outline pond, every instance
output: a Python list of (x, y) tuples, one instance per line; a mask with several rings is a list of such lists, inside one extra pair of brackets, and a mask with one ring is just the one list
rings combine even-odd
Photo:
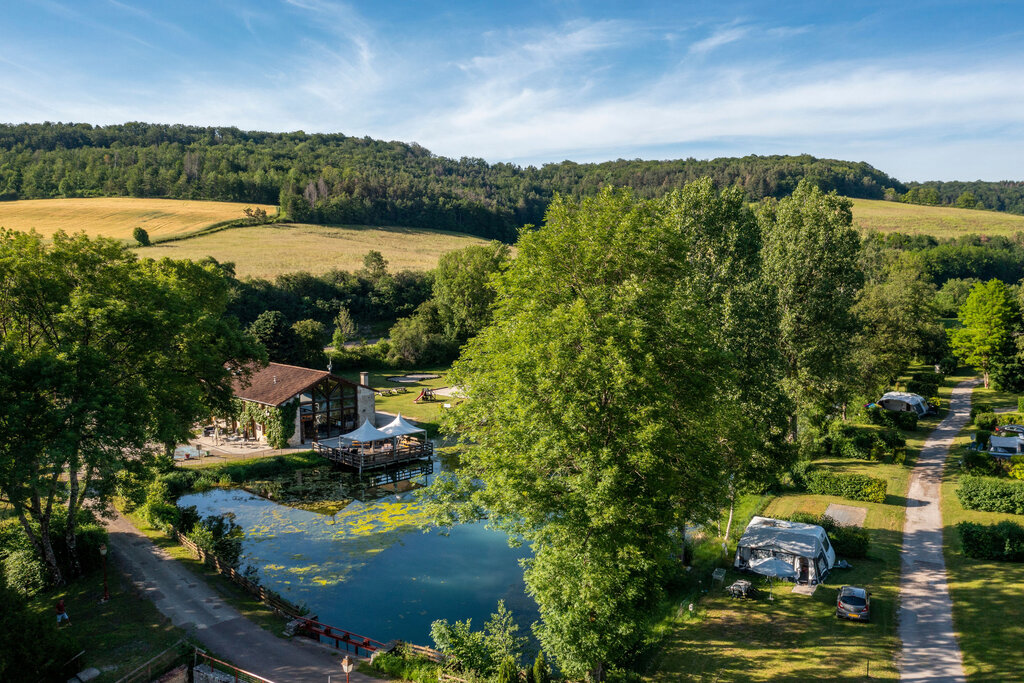
[(244, 532), (241, 565), (257, 567), (261, 583), (296, 604), (305, 604), (322, 622), (385, 642), (395, 639), (431, 646), (430, 625), (435, 619), (462, 620), (471, 617), (474, 628), (479, 630), (502, 598), (523, 628), (537, 619), (536, 605), (526, 594), (518, 559), (528, 555), (526, 548), (509, 549), (505, 535), (479, 524), (462, 524), (444, 535), (435, 530), (424, 534), (419, 528), (424, 515), (411, 492), (364, 502), (354, 500), (333, 515), (280, 504), (240, 489), (215, 489), (181, 497), (179, 506), (194, 505), (202, 516), (230, 514)]

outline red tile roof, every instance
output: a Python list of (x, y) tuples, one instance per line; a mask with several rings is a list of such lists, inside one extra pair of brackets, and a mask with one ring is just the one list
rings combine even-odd
[(246, 383), (241, 377), (234, 380), (233, 390), (236, 398), (253, 401), (267, 405), (278, 406), (327, 377), (352, 385), (352, 382), (322, 370), (317, 370), (270, 362), (268, 366), (253, 373)]

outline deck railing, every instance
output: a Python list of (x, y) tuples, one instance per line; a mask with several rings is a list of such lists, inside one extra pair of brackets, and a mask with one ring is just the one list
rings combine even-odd
[(358, 448), (325, 446), (319, 442), (313, 442), (313, 450), (321, 456), (331, 461), (362, 471), (432, 457), (433, 453), (433, 444), (429, 439), (422, 442), (414, 442), (401, 445), (393, 449), (362, 451)]
[(302, 618), (297, 631), (322, 643), (326, 639), (330, 645), (332, 640), (334, 647), (339, 649), (343, 644), (347, 651), (352, 651), (359, 657), (361, 649), (365, 654), (361, 656), (368, 656), (386, 646), (382, 642), (313, 620), (314, 619)]

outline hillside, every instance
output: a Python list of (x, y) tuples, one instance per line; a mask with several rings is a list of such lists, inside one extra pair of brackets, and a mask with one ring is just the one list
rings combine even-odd
[[(34, 229), (47, 236), (61, 229), (70, 233), (84, 231), (91, 236), (103, 236), (130, 240), (134, 227), (142, 227), (154, 238), (188, 233), (222, 221), (243, 218), (243, 209), (258, 205), (242, 203), (118, 197), (114, 198), (86, 198), (8, 201), (0, 203), (0, 227), (22, 231)], [(276, 206), (261, 205), (270, 214), (276, 213)]]
[(998, 212), (935, 206), (927, 206), (877, 200), (853, 199), (853, 217), (855, 225), (862, 230), (876, 230), (882, 232), (898, 232), (906, 234), (927, 234), (939, 239), (945, 239), (969, 234), (990, 235), (1011, 235), (1024, 230), (1024, 216)]
[(394, 225), (447, 230), (512, 241), (523, 224), (539, 224), (555, 193), (577, 198), (592, 195), (606, 185), (633, 187), (640, 197), (657, 197), (700, 177), (711, 177), (718, 187), (739, 186), (751, 200), (788, 195), (801, 179), (810, 178), (822, 188), (861, 198), (882, 198), (887, 187), (902, 193), (906, 186), (866, 163), (798, 156), (755, 156), (701, 160), (622, 160), (582, 164), (566, 161), (536, 167), (487, 162), (477, 158), (452, 159), (438, 156), (417, 144), (332, 134), (272, 133), (225, 128), (135, 123), (99, 127), (61, 123), (0, 125), (0, 200), (87, 196), (159, 197), (279, 204), (292, 221), (323, 224)]
[(433, 268), (442, 254), (474, 244), (484, 244), (485, 240), (467, 235), (414, 228), (338, 227), (303, 224), (274, 224), (276, 225), (234, 228), (192, 238), (135, 249), (140, 256), (152, 258), (195, 259), (211, 256), (221, 262), (235, 262), (235, 276), (271, 279), (281, 274), (303, 271), (319, 274), (335, 269), (355, 271), (362, 267), (362, 259), (369, 250), (379, 250), (388, 261), (390, 270), (428, 270)]

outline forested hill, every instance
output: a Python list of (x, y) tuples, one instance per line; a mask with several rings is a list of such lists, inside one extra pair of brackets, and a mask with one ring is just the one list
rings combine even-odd
[(789, 194), (802, 177), (812, 178), (820, 187), (853, 197), (882, 198), (886, 189), (903, 194), (905, 185), (867, 164), (802, 156), (753, 156), (709, 160), (627, 161), (581, 164), (566, 161), (533, 168), (472, 158), (451, 159), (435, 155), (415, 143), (390, 142), (335, 134), (269, 133), (226, 128), (136, 123), (98, 127), (85, 124), (41, 124), (0, 125), (0, 199), (24, 199), (69, 196), (122, 196), (206, 199), (279, 204), (290, 219), (305, 222), (410, 226), (451, 230), (510, 241), (521, 224), (539, 223), (554, 192), (576, 197), (594, 194), (602, 185), (631, 186), (642, 197), (656, 197), (706, 175), (719, 186), (740, 185), (752, 200)]

